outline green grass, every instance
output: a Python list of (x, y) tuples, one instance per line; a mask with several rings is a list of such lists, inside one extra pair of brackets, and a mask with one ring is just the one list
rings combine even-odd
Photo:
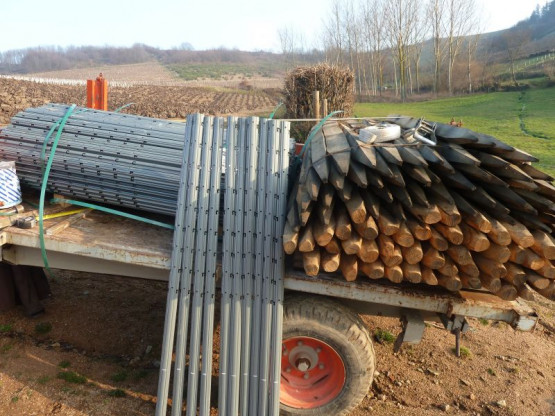
[(495, 371), (491, 368), (488, 368), (487, 370), (488, 374), (492, 376), (496, 376), (497, 375)]
[(488, 326), (489, 325), (489, 321), (488, 320), (483, 318), (480, 318), (478, 319), (481, 324), (485, 326)]
[(13, 325), (11, 324), (0, 324), (0, 333), (7, 333), (12, 331), (13, 327)]
[(69, 383), (81, 384), (85, 384), (87, 380), (84, 376), (78, 374), (72, 371), (66, 371), (58, 373), (57, 378), (61, 379)]
[[(534, 155), (540, 160), (538, 167), (551, 175), (555, 175), (555, 114), (553, 110), (555, 102), (555, 88), (526, 90), (522, 99), (520, 92), (503, 92), (465, 96), (420, 102), (402, 103), (360, 103), (355, 105), (355, 114), (360, 117), (377, 117), (398, 114), (408, 115), (414, 117), (423, 117), (427, 120), (448, 123), (453, 116), (456, 120), (462, 119), (465, 128), (491, 135), (513, 146), (517, 147)], [(540, 135), (549, 139), (535, 137), (524, 133), (520, 127), (520, 114), (524, 103), (526, 107), (523, 116), (524, 125), (529, 134)]]
[(62, 361), (57, 365), (62, 368), (67, 368), (71, 365), (69, 361), (65, 360)]
[(11, 344), (7, 344), (0, 347), (0, 353), (6, 353), (10, 351), (13, 347), (15, 345)]
[(391, 344), (391, 343), (395, 342), (396, 338), (393, 334), (386, 330), (384, 330), (379, 328), (373, 332), (376, 340), (381, 343), (387, 343)]
[(52, 324), (49, 322), (42, 322), (35, 325), (35, 332), (40, 335), (43, 335), (49, 333), (52, 329)]
[[(460, 357), (463, 358), (470, 358), (472, 355), (470, 349), (466, 347), (462, 346), (460, 348)], [(456, 355), (456, 348), (453, 348), (452, 350)]]
[(43, 385), (47, 383), (51, 380), (51, 377), (46, 375), (42, 375), (44, 376), (40, 376), (37, 380), (37, 383)]
[(109, 396), (119, 398), (126, 397), (126, 394), (124, 390), (118, 389), (113, 389), (115, 390), (111, 390), (107, 393)]
[(128, 375), (126, 371), (121, 371), (119, 372), (114, 374), (110, 377), (112, 381), (117, 382), (122, 382), (126, 380)]

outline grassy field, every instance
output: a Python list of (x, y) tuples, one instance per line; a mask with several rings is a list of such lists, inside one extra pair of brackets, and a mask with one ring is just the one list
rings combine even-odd
[(360, 117), (383, 116), (394, 114), (401, 114), (416, 117), (422, 117), (428, 120), (447, 123), (454, 117), (457, 121), (461, 118), (466, 128), (492, 135), (505, 142), (528, 152), (540, 159), (539, 168), (555, 176), (555, 87), (546, 89), (531, 89), (523, 93), (517, 92), (494, 93), (411, 103), (360, 103), (355, 105), (355, 114)]
[(176, 64), (168, 65), (168, 69), (174, 72), (181, 78), (187, 81), (206, 78), (213, 79), (219, 79), (231, 76), (235, 76), (239, 75), (247, 77), (257, 76), (270, 77), (275, 75), (276, 70), (275, 65), (268, 63), (262, 63), (254, 65), (231, 63), (201, 63), (197, 64), (193, 63), (191, 64)]

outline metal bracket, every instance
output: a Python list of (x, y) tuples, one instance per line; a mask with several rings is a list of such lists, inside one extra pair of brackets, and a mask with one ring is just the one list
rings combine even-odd
[(425, 324), (419, 311), (417, 310), (407, 310), (407, 313), (403, 315), (401, 320), (403, 327), (402, 331), (397, 338), (394, 344), (394, 352), (398, 352), (400, 349), (403, 343), (417, 344), (421, 341), (425, 328)]
[(438, 314), (445, 328), (451, 332), (455, 337), (455, 344), (456, 356), (460, 358), (460, 337), (461, 333), (467, 332), (470, 328), (468, 322), (464, 316), (454, 315), (449, 318), (443, 314)]

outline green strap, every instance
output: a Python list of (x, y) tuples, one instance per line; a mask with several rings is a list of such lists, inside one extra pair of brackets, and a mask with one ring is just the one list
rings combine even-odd
[(130, 106), (136, 104), (134, 103), (129, 103), (127, 104), (126, 104), (116, 109), (114, 112), (117, 113), (126, 108)]
[(46, 269), (49, 275), (52, 276), (53, 274), (49, 266), (45, 247), (43, 218), (44, 216), (44, 205), (47, 185), (50, 172), (59, 140), (61, 136), (64, 127), (68, 119), (76, 107), (74, 103), (69, 108), (59, 123), (58, 131), (52, 145), (50, 154), (44, 171), (39, 202), (39, 238), (42, 258)]
[(270, 113), (269, 119), (273, 119), (275, 115), (275, 114), (279, 108), (283, 105), (283, 102), (280, 102), (275, 108), (271, 114)]
[(120, 211), (98, 205), (93, 204), (74, 200), (61, 198), (54, 198), (49, 201), (52, 203), (66, 203), (83, 207), (90, 208), (112, 214), (139, 221), (171, 230), (175, 229), (173, 225), (153, 220), (135, 215)]
[[(47, 146), (53, 133), (60, 124), (62, 120), (62, 118), (52, 125), (52, 126), (45, 137), (42, 148), (40, 157), (41, 163), (41, 171), (43, 175), (44, 173)], [(82, 109), (78, 111), (73, 114), (77, 114), (87, 111), (84, 109)]]
[(337, 111), (332, 112), (329, 114), (319, 122), (309, 135), (299, 155), (299, 159), (300, 157), (301, 159), (307, 146), (315, 135), (322, 127), (325, 122), (330, 118), (335, 115), (339, 113), (343, 113), (345, 111), (341, 110), (337, 110)]

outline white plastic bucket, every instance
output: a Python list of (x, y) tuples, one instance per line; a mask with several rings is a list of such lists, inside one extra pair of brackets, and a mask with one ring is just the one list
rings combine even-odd
[(21, 195), (20, 183), (16, 173), (15, 162), (12, 161), (8, 162), (0, 162), (0, 209), (10, 208), (19, 204), (22, 202)]

